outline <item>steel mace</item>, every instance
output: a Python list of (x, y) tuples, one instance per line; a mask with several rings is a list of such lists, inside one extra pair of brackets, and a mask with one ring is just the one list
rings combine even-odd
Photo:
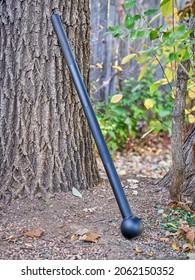
[(133, 216), (132, 212), (129, 205), (123, 189), (118, 175), (110, 154), (104, 139), (98, 122), (91, 104), (83, 81), (78, 67), (74, 57), (67, 38), (59, 15), (54, 13), (51, 17), (53, 26), (58, 38), (59, 43), (61, 47), (63, 54), (71, 75), (73, 82), (78, 94), (81, 103), (91, 131), (97, 147), (109, 180), (121, 213), (123, 218), (121, 225), (121, 231), (124, 237), (130, 239), (139, 236), (141, 233), (143, 228), (140, 218)]

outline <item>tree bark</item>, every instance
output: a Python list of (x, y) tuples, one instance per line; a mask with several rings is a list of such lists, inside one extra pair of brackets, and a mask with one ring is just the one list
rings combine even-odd
[(172, 120), (172, 134), (171, 141), (172, 163), (173, 173), (172, 182), (170, 190), (170, 198), (174, 201), (179, 202), (181, 198), (181, 191), (183, 186), (184, 180), (185, 166), (182, 149), (183, 143), (184, 116), (186, 101), (185, 103), (187, 88), (188, 74), (190, 67), (190, 61), (188, 60), (182, 63), (178, 67), (177, 76), (176, 91), (176, 95), (174, 105)]
[[(185, 197), (186, 200), (191, 201), (191, 206), (194, 211), (195, 209), (195, 158), (195, 126), (194, 126), (186, 138), (182, 149), (185, 167), (184, 170), (184, 177), (183, 188), (181, 192), (181, 196)], [(173, 167), (170, 168), (170, 169), (165, 175), (158, 183), (159, 187), (165, 187), (169, 189), (171, 188), (173, 177)]]
[(89, 90), (89, 5), (88, 0), (60, 0), (56, 1), (48, 0), (41, 1), (37, 0), (29, 0), (23, 1), (7, 0), (0, 2), (0, 67), (1, 71), (0, 78), (0, 187), (0, 195), (5, 198), (7, 194), (17, 196), (23, 193), (33, 195), (39, 192), (45, 194), (62, 191), (67, 191), (74, 186), (78, 189), (92, 187), (99, 182), (99, 176), (93, 148), (93, 144), (86, 120), (78, 98), (72, 84), (68, 69), (64, 62), (50, 19), (52, 12), (58, 12), (61, 16), (68, 36), (86, 86)]

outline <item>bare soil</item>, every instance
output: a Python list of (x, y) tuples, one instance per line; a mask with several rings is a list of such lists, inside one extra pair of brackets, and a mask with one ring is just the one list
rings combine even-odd
[(181, 250), (177, 251), (171, 245), (176, 241), (178, 245), (181, 241), (175, 236), (167, 236), (167, 232), (159, 226), (162, 219), (162, 213), (159, 213), (159, 208), (164, 209), (164, 213), (169, 210), (168, 201), (168, 193), (166, 189), (160, 189), (155, 183), (160, 177), (169, 168), (170, 158), (169, 152), (162, 149), (146, 150), (147, 155), (139, 151), (129, 152), (125, 154), (116, 156), (115, 163), (128, 200), (133, 213), (137, 216), (142, 218), (144, 230), (141, 236), (132, 240), (127, 240), (121, 235), (120, 226), (122, 219), (110, 185), (100, 162), (99, 163), (100, 172), (102, 177), (102, 183), (94, 189), (81, 190), (82, 198), (74, 196), (72, 192), (55, 194), (46, 201), (38, 196), (32, 199), (25, 197), (11, 201), (9, 205), (0, 204), (0, 259), (14, 260), (29, 259), (27, 260), (48, 259), (58, 260), (67, 259), (138, 259), (142, 260), (153, 259), (157, 260), (174, 259), (188, 259), (187, 253)]

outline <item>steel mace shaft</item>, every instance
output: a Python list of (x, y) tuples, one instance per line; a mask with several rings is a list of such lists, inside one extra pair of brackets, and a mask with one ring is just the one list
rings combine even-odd
[(104, 139), (98, 122), (93, 109), (90, 101), (83, 81), (78, 67), (75, 60), (67, 38), (59, 15), (54, 13), (51, 18), (53, 26), (58, 38), (59, 43), (61, 47), (63, 54), (71, 75), (73, 82), (78, 94), (80, 100), (91, 131), (97, 147), (105, 169), (118, 205), (123, 218), (121, 225), (121, 231), (124, 237), (129, 238), (133, 238), (141, 234), (142, 228), (141, 220), (133, 215), (129, 205), (113, 162), (110, 154)]

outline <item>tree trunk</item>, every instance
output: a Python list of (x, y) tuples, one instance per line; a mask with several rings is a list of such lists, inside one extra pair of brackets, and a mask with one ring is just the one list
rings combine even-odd
[(177, 76), (176, 91), (176, 95), (174, 105), (172, 120), (172, 132), (171, 145), (173, 169), (173, 173), (172, 182), (170, 190), (170, 198), (174, 201), (179, 202), (181, 198), (181, 191), (183, 186), (184, 180), (185, 166), (182, 149), (183, 141), (184, 117), (185, 108), (186, 102), (185, 103), (186, 97), (188, 77), (188, 73), (190, 68), (190, 59), (181, 63), (178, 67)]
[[(187, 200), (191, 200), (192, 202), (192, 209), (195, 210), (195, 126), (188, 135), (183, 145), (183, 156), (185, 165), (184, 174), (184, 180), (182, 192), (182, 195), (186, 197)], [(167, 187), (169, 190), (172, 186), (173, 171), (173, 167), (172, 166), (169, 171), (167, 173), (157, 184), (161, 187)]]
[[(192, 202), (191, 207), (195, 211), (195, 125), (190, 132), (185, 141), (182, 145), (182, 138), (184, 117), (185, 101), (187, 89), (188, 72), (191, 64), (193, 70), (194, 60), (194, 56), (193, 54), (193, 58), (182, 63), (182, 65), (179, 65), (177, 76), (176, 93), (176, 98), (174, 108), (172, 126), (172, 157), (173, 165), (165, 176), (158, 182), (159, 186), (163, 187), (165, 186), (169, 188), (170, 192), (170, 198), (175, 201), (179, 201), (182, 194), (185, 196), (189, 197)], [(195, 26), (195, 18), (191, 17), (186, 24), (189, 31), (190, 30), (194, 30)], [(192, 40), (194, 37), (194, 31), (190, 34)], [(192, 53), (194, 54), (194, 48), (194, 44), (192, 44)]]
[(48, 0), (41, 1), (35, 0), (18, 1), (12, 0), (0, 1), (0, 67), (1, 71), (0, 80), (0, 162), (0, 195), (5, 198), (7, 194), (15, 196), (25, 193), (33, 195), (39, 192), (45, 194), (62, 191), (67, 191), (73, 187), (80, 188), (94, 187), (99, 181), (99, 176), (93, 148), (93, 143), (83, 111), (76, 93), (73, 87), (69, 73), (62, 56), (50, 19), (52, 12), (58, 12), (61, 16), (74, 53), (76, 57), (80, 70), (88, 89), (89, 89), (89, 5), (88, 0), (60, 0), (56, 1)]

